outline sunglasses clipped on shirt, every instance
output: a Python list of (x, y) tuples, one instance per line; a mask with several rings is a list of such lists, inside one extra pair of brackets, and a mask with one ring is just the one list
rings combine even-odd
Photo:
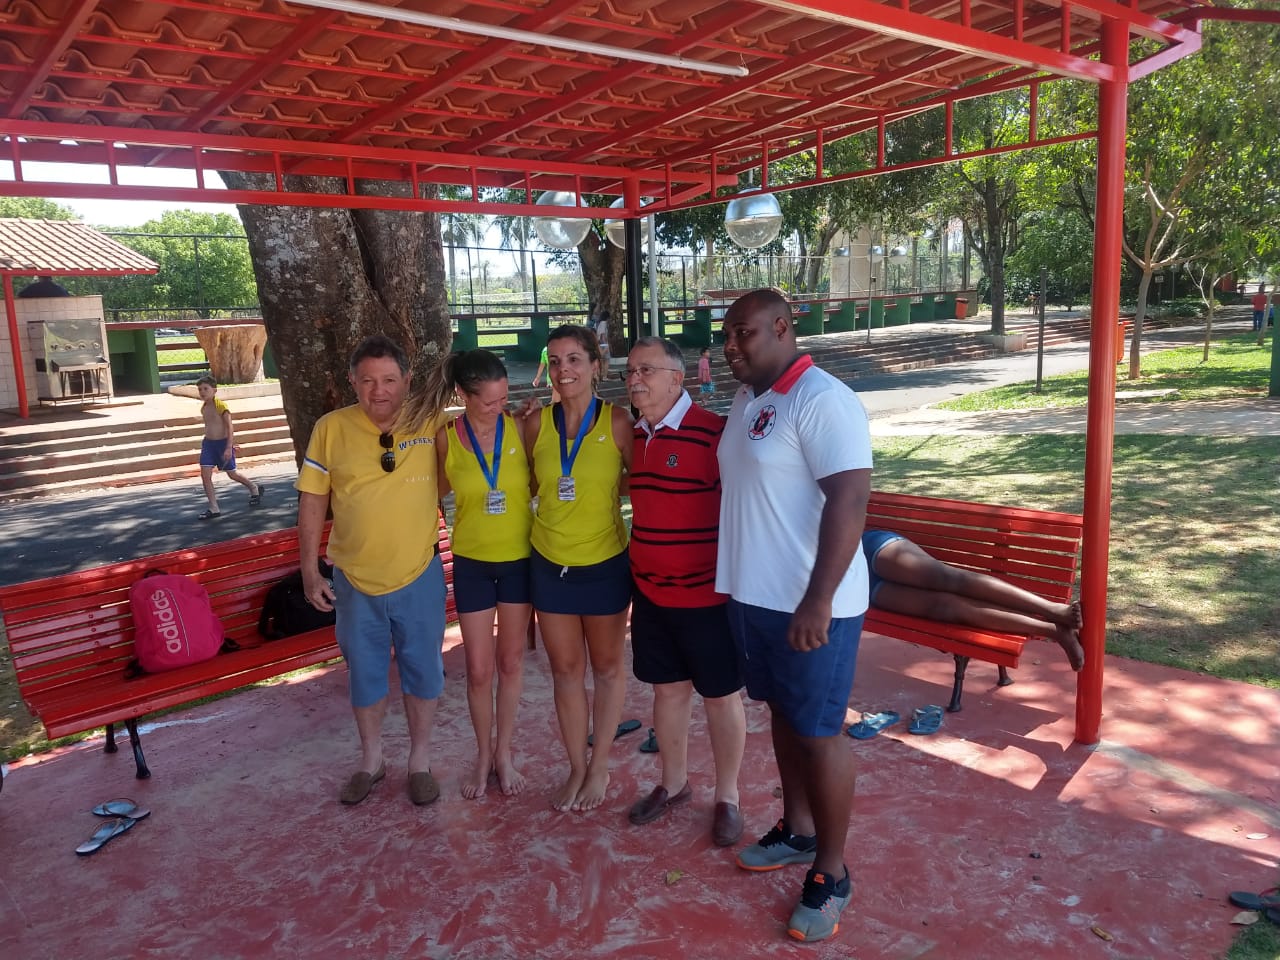
[(393, 472), (396, 467), (396, 460), (394, 450), (395, 441), (391, 433), (385, 432), (380, 434), (379, 439), (379, 443), (384, 449), (380, 459), (380, 463), (383, 470), (388, 473)]

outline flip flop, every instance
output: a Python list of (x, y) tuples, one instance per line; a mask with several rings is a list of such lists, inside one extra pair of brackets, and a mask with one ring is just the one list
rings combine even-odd
[[(614, 741), (625, 735), (640, 729), (641, 725), (640, 721), (635, 719), (631, 719), (621, 722), (617, 727), (615, 732)], [(594, 746), (594, 734), (588, 736), (588, 746)]]
[(659, 746), (654, 728), (649, 728), (647, 738), (639, 745), (639, 751), (645, 753), (659, 753)]
[(1246, 891), (1234, 891), (1229, 894), (1229, 902), (1243, 909), (1261, 911), (1271, 909), (1280, 908), (1280, 896), (1274, 896), (1280, 892), (1280, 887), (1272, 887), (1257, 893)]
[(943, 721), (943, 711), (941, 707), (936, 705), (927, 705), (914, 711), (912, 721), (909, 727), (909, 733), (917, 735), (929, 735), (937, 732)]
[(93, 808), (91, 812), (96, 816), (105, 817), (120, 817), (135, 820), (144, 819), (150, 815), (151, 810), (140, 807), (134, 800), (127, 798), (121, 798), (106, 801)]
[(90, 838), (75, 849), (75, 854), (84, 856), (93, 854), (113, 838), (133, 827), (138, 820), (126, 817), (117, 817), (105, 821), (94, 833)]
[(901, 717), (896, 711), (884, 711), (873, 713), (864, 713), (861, 721), (849, 727), (847, 733), (850, 737), (860, 740), (871, 739), (884, 729), (898, 722)]

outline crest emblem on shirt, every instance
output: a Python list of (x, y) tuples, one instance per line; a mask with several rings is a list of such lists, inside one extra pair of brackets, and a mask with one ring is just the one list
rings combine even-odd
[(678, 466), (678, 456), (674, 453), (667, 456), (666, 463), (667, 467), (673, 469)]
[(770, 433), (776, 421), (776, 408), (770, 404), (762, 408), (757, 414), (748, 431), (749, 437), (754, 440), (762, 439)]

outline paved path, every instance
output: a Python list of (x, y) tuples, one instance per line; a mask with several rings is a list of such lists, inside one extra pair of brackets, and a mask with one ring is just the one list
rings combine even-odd
[[(217, 521), (199, 522), (195, 516), (205, 507), (198, 478), (90, 493), (0, 503), (0, 539), (7, 547), (0, 554), (0, 584), (19, 582), (131, 558), (215, 542), (292, 525), (296, 518), (293, 462), (285, 461), (254, 470), (252, 476), (267, 483), (268, 495), (260, 508), (250, 511), (240, 489), (227, 482), (219, 487), (224, 516)], [(1084, 408), (961, 414), (927, 408), (928, 404), (1000, 384), (1034, 379), (1036, 360), (1033, 350), (990, 359), (859, 378), (854, 384), (870, 414), (874, 435), (1033, 433), (1078, 433), (1084, 430)], [(1280, 399), (1213, 403), (1120, 405), (1117, 410), (1117, 433), (1205, 434), (1214, 436), (1280, 435)], [(1045, 375), (1079, 370), (1087, 366), (1087, 346), (1068, 345), (1046, 350)], [(1197, 341), (1203, 332), (1198, 326), (1152, 332), (1143, 339), (1149, 350)], [(1216, 331), (1220, 336), (1246, 329), (1244, 321), (1221, 324)]]
[[(1267, 399), (1155, 403), (1117, 404), (1115, 434), (1173, 434), (1227, 437), (1280, 435), (1280, 398)], [(928, 408), (871, 420), (872, 434), (876, 436), (953, 434), (960, 435), (1023, 434), (1076, 434), (1085, 432), (1086, 407), (1052, 409), (989, 411), (978, 413), (957, 412)]]

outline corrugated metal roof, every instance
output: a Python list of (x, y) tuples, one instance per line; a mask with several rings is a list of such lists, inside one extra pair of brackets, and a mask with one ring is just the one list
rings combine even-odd
[(154, 273), (159, 269), (156, 263), (79, 221), (44, 220), (23, 218), (0, 218), (0, 271), (19, 274), (64, 276), (133, 274)]

